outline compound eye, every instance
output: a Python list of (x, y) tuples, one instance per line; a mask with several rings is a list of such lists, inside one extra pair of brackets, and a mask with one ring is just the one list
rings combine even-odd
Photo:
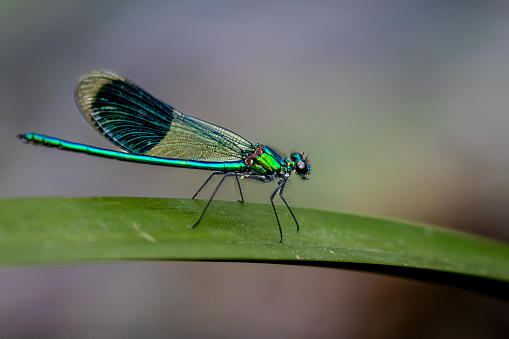
[(298, 161), (296, 164), (296, 172), (300, 175), (305, 175), (309, 172), (309, 168), (307, 164), (303, 161)]

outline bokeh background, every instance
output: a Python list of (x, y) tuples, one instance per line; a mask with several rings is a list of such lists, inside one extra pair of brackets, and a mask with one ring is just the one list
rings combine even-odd
[[(0, 1), (0, 196), (125, 196), (190, 197), (208, 176), (207, 172), (129, 164), (21, 144), (14, 136), (21, 132), (36, 132), (107, 148), (112, 146), (89, 126), (75, 106), (73, 92), (77, 79), (90, 69), (105, 68), (119, 72), (183, 112), (225, 126), (252, 141), (276, 146), (280, 150), (310, 153), (312, 172), (309, 182), (294, 179), (286, 194), (294, 205), (412, 220), (471, 232), (509, 242), (509, 3), (505, 1), (125, 1), (95, 0), (11, 1)], [(509, 306), (482, 296), (452, 288), (344, 270), (224, 263), (124, 263), (66, 267), (0, 269), (0, 337), (91, 337), (253, 337), (429, 338), (500, 337), (509, 334)], [(248, 201), (267, 202), (273, 185), (250, 185), (245, 193)], [(229, 199), (233, 196), (226, 190), (220, 198)]]

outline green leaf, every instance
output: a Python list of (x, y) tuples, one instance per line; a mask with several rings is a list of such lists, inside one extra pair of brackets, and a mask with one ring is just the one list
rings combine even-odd
[(293, 220), (281, 210), (280, 214), (284, 235), (283, 245), (279, 243), (279, 232), (270, 205), (221, 201), (213, 201), (202, 222), (195, 229), (191, 228), (206, 204), (203, 200), (104, 197), (100, 198), (26, 198), (0, 200), (0, 266), (70, 263), (97, 260), (182, 260), (258, 262), (345, 268), (393, 275), (446, 284), (484, 293), (499, 298), (509, 300), (509, 246), (492, 240), (426, 225), (417, 225), (404, 222), (311, 209), (293, 208), (302, 229), (297, 232)]

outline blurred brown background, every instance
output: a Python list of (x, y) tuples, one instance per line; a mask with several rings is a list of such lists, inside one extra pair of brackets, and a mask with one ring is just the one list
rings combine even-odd
[[(121, 73), (181, 111), (231, 129), (252, 141), (273, 145), (282, 150), (310, 153), (312, 172), (308, 183), (295, 179), (286, 194), (294, 205), (406, 219), (469, 231), (508, 242), (509, 164), (509, 4), (505, 1), (318, 1), (133, 1), (77, 0), (34, 1), (0, 1), (0, 196), (131, 196), (190, 197), (209, 174), (205, 172), (130, 164), (24, 145), (14, 137), (19, 132), (36, 132), (106, 148), (113, 147), (87, 124), (74, 105), (73, 89), (81, 74), (100, 67)], [(509, 334), (508, 305), (475, 294), (445, 287), (350, 271), (265, 265), (206, 263), (125, 263), (70, 267), (0, 270), (0, 337), (189, 337), (258, 337), (427, 338), (500, 337)], [(250, 185), (245, 193), (248, 201), (266, 202), (274, 185)], [(230, 200), (235, 191), (220, 196)]]

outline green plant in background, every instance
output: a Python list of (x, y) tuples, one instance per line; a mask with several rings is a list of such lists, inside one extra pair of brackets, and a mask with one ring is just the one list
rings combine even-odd
[(108, 197), (104, 198), (25, 198), (0, 200), (0, 264), (5, 267), (24, 265), (75, 263), (102, 260), (178, 260), (254, 262), (344, 268), (394, 275), (450, 285), (483, 293), (500, 299), (509, 300), (509, 245), (467, 234), (426, 225), (417, 225), (404, 222), (311, 209), (296, 208), (302, 228), (296, 232), (290, 216), (281, 217), (285, 239), (283, 244), (279, 244), (270, 205), (262, 204), (214, 201), (206, 220), (196, 228), (191, 227), (207, 202), (200, 200)]

